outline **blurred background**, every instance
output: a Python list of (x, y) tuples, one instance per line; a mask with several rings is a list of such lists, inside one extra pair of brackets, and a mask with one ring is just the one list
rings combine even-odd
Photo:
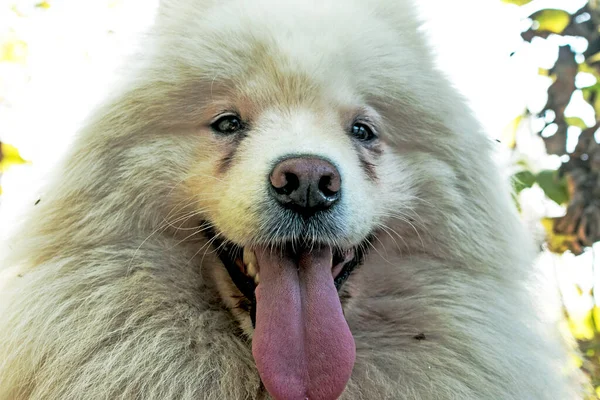
[[(581, 351), (572, 358), (590, 377), (600, 396), (600, 246), (600, 80), (600, 5), (598, 0), (419, 0), (419, 6), (425, 21), (424, 33), (430, 36), (442, 70), (466, 97), (489, 134), (499, 142), (497, 158), (508, 178), (513, 179), (515, 191), (514, 200), (539, 246), (538, 267), (557, 289), (550, 291), (549, 302), (557, 298), (566, 318), (563, 328), (573, 333)], [(137, 38), (152, 21), (159, 0), (0, 0), (0, 235), (6, 235), (18, 222), (18, 208), (36, 200), (44, 176), (65, 150), (81, 122), (109, 90), (118, 70), (127, 67), (123, 59), (135, 46)]]

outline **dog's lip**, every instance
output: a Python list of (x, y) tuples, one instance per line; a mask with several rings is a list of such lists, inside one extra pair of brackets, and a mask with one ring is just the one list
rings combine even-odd
[[(218, 253), (224, 263), (235, 267), (246, 279), (244, 287), (251, 286), (247, 283), (252, 280), (255, 287), (260, 283), (260, 266), (256, 259), (254, 251), (251, 247), (242, 247), (229, 242), (221, 241), (213, 238), (211, 239), (221, 243), (215, 243), (218, 249)], [(357, 250), (354, 248), (343, 249), (333, 248), (332, 270), (332, 275), (335, 280), (339, 278), (345, 266), (357, 258)], [(301, 247), (293, 251), (298, 253), (306, 249)], [(237, 273), (234, 277), (240, 277)]]
[[(243, 256), (236, 257), (235, 262), (236, 266), (247, 276), (253, 279), (257, 286), (260, 281), (260, 265), (257, 260), (254, 249), (245, 246), (242, 250)], [(340, 274), (345, 264), (351, 261), (355, 256), (356, 252), (354, 248), (342, 250), (333, 248), (333, 252), (332, 267), (331, 271), (334, 279)], [(301, 247), (293, 252), (299, 253), (305, 250), (305, 249)]]

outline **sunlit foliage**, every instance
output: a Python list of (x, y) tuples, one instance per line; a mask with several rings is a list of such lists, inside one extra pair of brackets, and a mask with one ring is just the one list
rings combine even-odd
[[(600, 148), (598, 132), (600, 125), (600, 10), (597, 1), (591, 1), (572, 14), (560, 9), (538, 9), (529, 16), (529, 28), (522, 31), (522, 37), (526, 42), (559, 39), (564, 43), (559, 47), (556, 62), (550, 70), (541, 70), (540, 74), (552, 80), (547, 92), (547, 101), (542, 110), (528, 110), (510, 127), (506, 136), (510, 147), (518, 151), (518, 141), (510, 135), (510, 128), (515, 135), (524, 116), (544, 123), (536, 124), (538, 134), (543, 140), (548, 154), (560, 157), (560, 167), (554, 171), (543, 171), (536, 174), (524, 168), (515, 177), (515, 188), (517, 193), (538, 184), (549, 199), (566, 208), (563, 216), (543, 219), (542, 223), (547, 234), (546, 249), (561, 254), (568, 252), (579, 255), (600, 241)], [(579, 343), (584, 358), (581, 362), (582, 369), (589, 374), (595, 387), (600, 388), (600, 311), (594, 303), (586, 313), (569, 313), (569, 327)], [(568, 110), (580, 94), (595, 114), (595, 123), (573, 115)], [(574, 48), (571, 44), (580, 39), (587, 41), (587, 48), (583, 50)], [(579, 295), (595, 299), (593, 285), (589, 293), (585, 293), (578, 287)], [(523, 6), (527, 1), (506, 1)]]

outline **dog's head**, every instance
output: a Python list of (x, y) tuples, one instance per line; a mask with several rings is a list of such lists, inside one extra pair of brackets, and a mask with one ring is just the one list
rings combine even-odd
[[(282, 12), (268, 9), (250, 10), (250, 4), (239, 10), (229, 7), (216, 7), (206, 15), (211, 59), (210, 102), (206, 108), (199, 134), (204, 138), (206, 151), (195, 165), (186, 185), (191, 188), (203, 217), (202, 228), (217, 251), (232, 280), (247, 301), (234, 302), (243, 308), (255, 327), (253, 335), (253, 353), (266, 388), (277, 398), (334, 398), (340, 393), (349, 377), (354, 361), (354, 343), (343, 314), (337, 291), (362, 259), (372, 236), (389, 212), (385, 200), (400, 183), (394, 169), (394, 162), (387, 150), (384, 119), (360, 91), (361, 60), (354, 61), (346, 49), (352, 39), (343, 37), (333, 28), (330, 38), (311, 37), (310, 31), (294, 33), (287, 24), (309, 23), (326, 24), (314, 11), (304, 7), (297, 10), (305, 14), (280, 21), (276, 30), (263, 29)], [(229, 291), (221, 289), (226, 298)]]
[[(253, 352), (266, 388), (277, 398), (335, 398), (343, 390), (354, 364), (354, 343), (342, 311), (337, 291), (381, 235), (391, 238), (400, 249), (424, 242), (416, 226), (435, 225), (437, 209), (456, 201), (455, 171), (448, 163), (457, 148), (478, 146), (453, 136), (452, 102), (455, 98), (446, 83), (437, 78), (409, 7), (393, 1), (293, 1), (253, 0), (199, 1), (172, 0), (163, 2), (149, 44), (127, 86), (125, 100), (115, 103), (108, 119), (137, 132), (135, 139), (113, 128), (111, 139), (115, 144), (119, 136), (128, 143), (130, 164), (146, 169), (149, 163), (139, 163), (140, 155), (152, 154), (165, 184), (159, 187), (166, 219), (192, 224), (190, 237), (200, 234), (208, 240), (202, 248), (216, 250), (225, 268), (218, 283), (225, 300), (249, 331), (254, 325)], [(427, 206), (430, 220), (418, 215)]]

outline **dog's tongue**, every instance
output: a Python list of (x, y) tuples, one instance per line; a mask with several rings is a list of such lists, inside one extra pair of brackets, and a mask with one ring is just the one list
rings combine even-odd
[(277, 400), (332, 400), (338, 398), (349, 380), (355, 360), (355, 343), (344, 317), (332, 274), (332, 248), (307, 250), (294, 258), (266, 249), (257, 249), (256, 254), (260, 272), (260, 283), (256, 289), (256, 326), (253, 338), (252, 350), (259, 373), (268, 392)]

